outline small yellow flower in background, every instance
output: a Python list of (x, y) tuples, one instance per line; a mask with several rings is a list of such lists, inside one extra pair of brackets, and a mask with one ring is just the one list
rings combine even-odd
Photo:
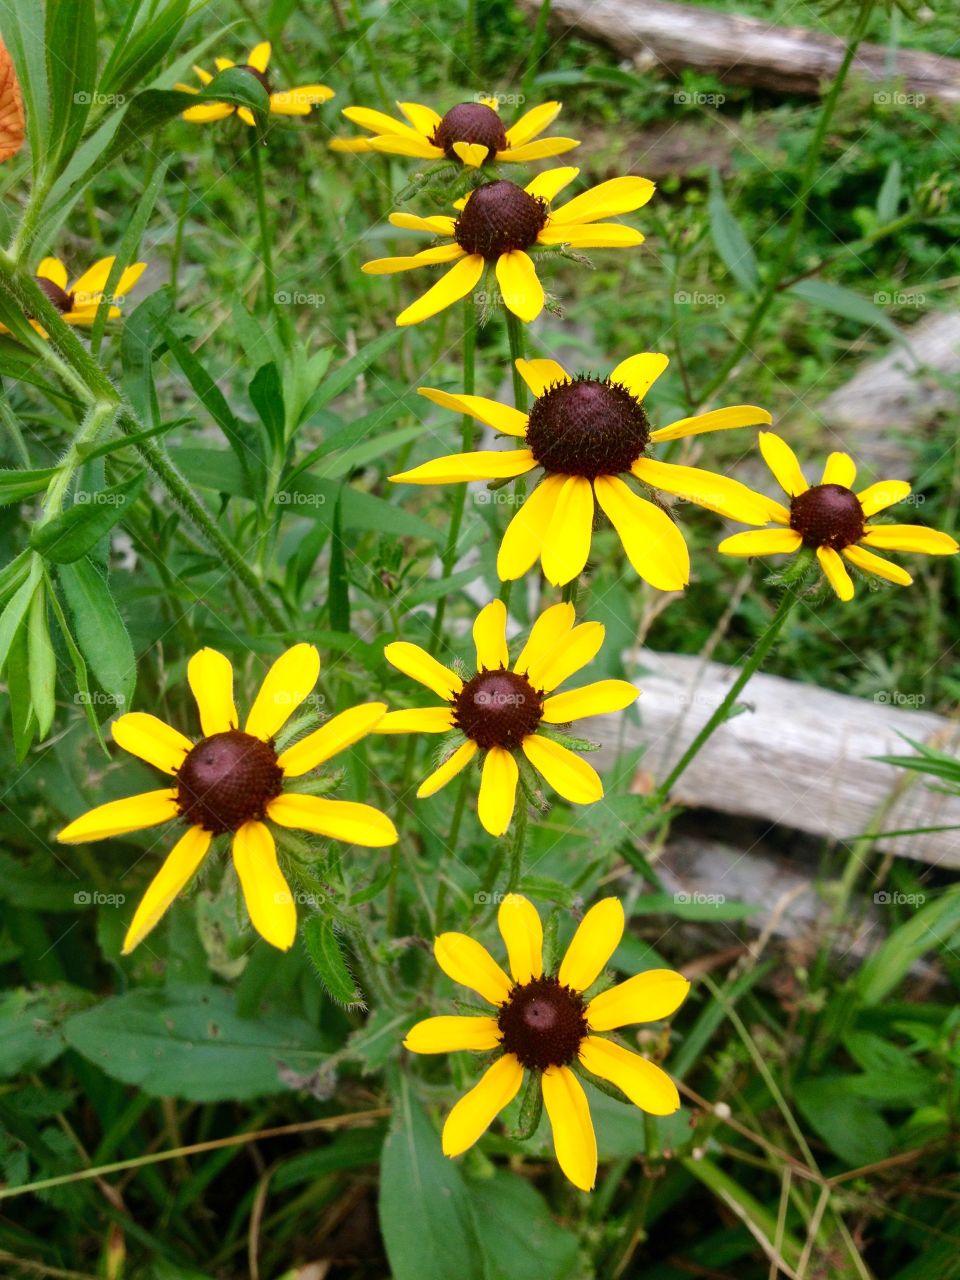
[[(266, 73), (271, 54), (271, 43), (261, 41), (250, 53), (245, 64), (237, 64), (226, 58), (215, 58), (216, 71), (221, 72), (238, 65), (257, 79), (268, 94), (271, 114), (293, 116), (309, 115), (313, 106), (324, 103), (335, 96), (335, 91), (324, 84), (310, 84), (283, 91), (275, 92)], [(256, 122), (250, 109), (210, 100), (182, 112), (182, 119), (196, 123), (207, 123), (217, 121), (236, 113), (243, 122), (251, 126)], [(207, 86), (213, 79), (213, 75), (197, 65), (193, 69), (202, 85)], [(195, 87), (181, 83), (174, 86), (177, 90), (194, 94), (200, 92)]]
[(355, 153), (375, 152), (435, 160), (447, 158), (474, 169), (491, 162), (527, 162), (559, 155), (580, 145), (579, 141), (565, 137), (537, 138), (560, 114), (562, 104), (554, 101), (545, 103), (527, 112), (508, 129), (499, 116), (499, 102), (495, 97), (456, 104), (442, 117), (431, 107), (415, 103), (398, 102), (397, 106), (408, 122), (404, 123), (382, 112), (356, 106), (344, 108), (342, 114), (351, 122), (366, 130), (373, 136), (333, 140), (330, 145), (333, 150)]
[[(92, 327), (108, 280), (116, 258), (112, 256), (98, 261), (70, 285), (66, 266), (57, 258), (47, 257), (40, 263), (35, 276), (37, 283), (67, 324), (82, 327)], [(122, 301), (138, 281), (146, 268), (146, 263), (134, 263), (121, 273), (107, 314), (110, 319), (120, 318), (122, 312), (113, 301)], [(47, 334), (36, 321), (30, 320), (33, 326), (44, 338)], [(0, 332), (9, 332), (5, 326), (0, 325)]]
[(644, 456), (648, 445), (713, 431), (770, 423), (770, 414), (754, 405), (735, 405), (687, 418), (652, 430), (642, 403), (647, 391), (668, 365), (667, 355), (645, 352), (626, 358), (605, 378), (570, 375), (551, 359), (517, 360), (517, 367), (535, 398), (529, 414), (483, 397), (420, 388), (418, 393), (440, 405), (471, 416), (500, 432), (524, 440), (525, 448), (445, 456), (389, 478), (396, 482), (431, 484), (514, 478), (541, 466), (546, 473), (510, 522), (498, 553), (497, 570), (502, 581), (521, 578), (539, 558), (547, 581), (560, 586), (579, 576), (586, 563), (591, 545), (596, 502), (612, 523), (637, 574), (660, 590), (681, 590), (689, 578), (689, 558), (684, 538), (672, 519), (659, 507), (637, 495), (619, 476), (629, 474), (655, 489), (680, 496), (723, 515), (759, 524), (769, 520), (772, 503), (738, 482), (701, 469), (662, 462)]
[[(937, 555), (956, 555), (960, 546), (949, 534), (914, 524), (869, 524), (869, 518), (909, 497), (912, 488), (906, 481), (893, 480), (876, 482), (858, 493), (853, 491), (857, 465), (846, 452), (830, 453), (819, 484), (809, 487), (791, 446), (774, 433), (761, 431), (759, 441), (764, 460), (790, 500), (789, 508), (774, 502), (769, 519), (781, 528), (746, 531), (729, 537), (719, 545), (719, 551), (732, 557), (794, 553), (804, 547), (814, 549), (821, 568), (838, 597), (845, 602), (854, 598), (854, 585), (843, 560), (860, 570), (899, 585), (911, 585), (910, 573), (869, 549)], [(734, 515), (745, 523), (760, 524), (767, 521)]]
[(364, 264), (362, 270), (369, 274), (392, 274), (431, 264), (455, 263), (435, 285), (396, 318), (400, 327), (421, 322), (463, 298), (476, 286), (488, 265), (494, 266), (504, 305), (526, 323), (534, 319), (544, 307), (544, 292), (528, 250), (535, 246), (567, 245), (574, 248), (604, 247), (623, 248), (641, 244), (645, 237), (632, 227), (600, 220), (635, 211), (647, 203), (656, 189), (650, 180), (634, 176), (616, 177), (580, 194), (555, 210), (549, 207), (553, 198), (579, 174), (577, 167), (549, 169), (523, 187), (502, 179), (481, 185), (456, 204), (460, 216), (421, 217), (401, 212), (391, 213), (389, 220), (395, 227), (431, 233), (449, 241), (410, 256), (381, 258)]
[(414, 643), (396, 642), (385, 646), (384, 655), (395, 668), (432, 690), (447, 703), (443, 706), (389, 712), (377, 726), (377, 733), (446, 733), (458, 730), (464, 740), (418, 788), (417, 798), (429, 798), (459, 774), (479, 752), (484, 752), (478, 806), (480, 822), (491, 835), (500, 836), (508, 829), (513, 814), (519, 773), (517, 751), (561, 795), (573, 804), (591, 804), (603, 797), (602, 781), (591, 765), (541, 729), (588, 716), (617, 711), (635, 702), (640, 692), (627, 681), (607, 679), (558, 694), (552, 691), (595, 658), (602, 645), (606, 628), (594, 621), (576, 625), (573, 605), (566, 603), (550, 607), (538, 618), (516, 662), (510, 669), (506, 635), (507, 610), (499, 599), (485, 606), (474, 621), (473, 634), (476, 650), (476, 673), (466, 681)]
[(264, 821), (369, 847), (389, 846), (399, 838), (391, 820), (372, 806), (283, 790), (287, 779), (300, 777), (369, 734), (386, 711), (384, 703), (371, 703), (346, 710), (277, 755), (273, 738), (313, 689), (320, 670), (320, 657), (314, 646), (300, 643), (278, 658), (266, 675), (241, 732), (234, 699), (232, 666), (226, 656), (210, 648), (201, 649), (188, 663), (188, 682), (197, 702), (203, 737), (195, 743), (153, 715), (137, 712), (118, 717), (111, 729), (118, 746), (175, 778), (176, 785), (101, 805), (71, 822), (57, 837), (62, 843), (84, 843), (149, 828), (179, 817), (189, 825), (143, 896), (125, 938), (122, 954), (128, 954), (146, 937), (197, 870), (215, 835), (232, 834), (232, 857), (253, 926), (272, 945), (286, 951), (295, 939), (297, 916), (292, 895), (278, 863), (274, 836)]
[(600, 901), (584, 915), (556, 975), (543, 974), (543, 929), (536, 909), (524, 896), (508, 894), (498, 910), (498, 925), (509, 955), (510, 978), (482, 945), (464, 933), (443, 933), (435, 939), (434, 950), (439, 967), (452, 979), (476, 992), (497, 1009), (496, 1016), (438, 1016), (416, 1023), (403, 1042), (408, 1050), (422, 1054), (501, 1049), (501, 1053), (476, 1084), (452, 1109), (442, 1130), (442, 1151), (454, 1158), (472, 1146), (520, 1090), (525, 1070), (541, 1073), (542, 1095), (552, 1131), (557, 1160), (568, 1179), (581, 1190), (590, 1191), (596, 1181), (597, 1147), (587, 1096), (573, 1069), (574, 1064), (618, 1087), (630, 1102), (651, 1115), (672, 1115), (681, 1105), (675, 1084), (661, 1068), (611, 1039), (594, 1034), (637, 1023), (656, 1021), (672, 1015), (686, 998), (690, 984), (679, 972), (657, 968), (637, 975), (586, 1000), (583, 993), (595, 983), (621, 940), (625, 924), (622, 904), (613, 897)]

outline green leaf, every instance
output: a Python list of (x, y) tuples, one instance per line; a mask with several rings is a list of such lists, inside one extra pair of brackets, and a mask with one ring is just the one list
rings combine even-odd
[(77, 644), (98, 681), (120, 710), (130, 708), (136, 681), (136, 660), (129, 635), (104, 578), (89, 559), (83, 559), (59, 566), (59, 577), (73, 620)]
[(876, 210), (878, 222), (882, 225), (891, 222), (896, 218), (901, 198), (901, 164), (899, 158), (894, 158), (890, 163), (878, 196)]
[(67, 1048), (61, 1029), (64, 1019), (74, 1014), (92, 999), (90, 994), (65, 984), (31, 991), (22, 988), (9, 990), (0, 995), (0, 1078), (7, 1079), (26, 1071), (35, 1071), (53, 1062)]
[(851, 1167), (870, 1164), (885, 1159), (894, 1148), (893, 1132), (883, 1118), (849, 1087), (849, 1078), (844, 1076), (820, 1076), (799, 1082), (794, 1091), (794, 1100), (803, 1117), (834, 1153)]
[(708, 201), (708, 210), (711, 236), (720, 258), (730, 273), (745, 290), (752, 293), (758, 288), (759, 276), (755, 254), (741, 226), (727, 204), (719, 171), (714, 168), (710, 174), (710, 189)]
[(50, 113), (48, 133), (48, 165), (54, 174), (60, 173), (79, 143), (94, 98), (97, 80), (97, 30), (94, 0), (46, 0), (46, 21), (47, 71), (50, 99)]
[(38, 725), (39, 736), (42, 741), (49, 732), (55, 712), (56, 660), (48, 628), (46, 588), (42, 582), (32, 597), (27, 621), (29, 677), (32, 704)]
[(302, 932), (305, 945), (318, 977), (332, 999), (339, 1004), (349, 1008), (365, 1008), (363, 997), (348, 966), (332, 924), (317, 913), (307, 917)]
[[(177, 37), (188, 13), (189, 0), (171, 0), (162, 10), (142, 25), (129, 40), (118, 41), (102, 73), (100, 89), (103, 94), (122, 95), (141, 83), (157, 68)], [(130, 18), (140, 15), (135, 5), (130, 5)]]
[(283, 387), (277, 365), (272, 361), (259, 368), (248, 388), (249, 397), (263, 424), (275, 453), (280, 454), (285, 445), (285, 411)]
[(0, 672), (4, 669), (13, 641), (23, 622), (42, 577), (42, 561), (34, 556), (26, 579), (13, 595), (0, 615)]
[(144, 300), (125, 320), (121, 334), (120, 344), (124, 391), (140, 420), (153, 428), (160, 423), (160, 415), (154, 382), (153, 365), (157, 350), (165, 343), (164, 332), (175, 305), (171, 290), (165, 287)]
[(135, 502), (144, 484), (146, 473), (142, 471), (123, 483), (95, 492), (77, 491), (73, 506), (46, 524), (35, 527), (30, 536), (30, 545), (50, 562), (62, 564), (74, 562), (93, 549), (96, 545), (123, 517), (127, 508)]
[(0, 506), (17, 503), (37, 493), (45, 491), (50, 482), (57, 473), (60, 468), (53, 467), (33, 470), (14, 470), (0, 469)]
[(554, 1222), (545, 1200), (523, 1177), (498, 1168), (492, 1178), (467, 1182), (468, 1196), (477, 1225), (477, 1232), (483, 1254), (485, 1280), (570, 1280), (583, 1274), (579, 1268), (579, 1243), (577, 1237)]
[(846, 319), (854, 321), (867, 328), (879, 328), (893, 340), (908, 348), (909, 344), (892, 320), (870, 300), (848, 288), (818, 279), (798, 281), (791, 285), (788, 291), (807, 302)]
[(7, 657), (6, 672), (12, 733), (17, 764), (22, 763), (34, 740), (37, 729), (37, 722), (33, 710), (29, 682), (28, 646), (26, 628), (21, 626), (15, 635)]
[(338, 495), (334, 506), (329, 568), (328, 607), (329, 624), (332, 630), (346, 633), (350, 632), (350, 600), (342, 526), (341, 508), (342, 490)]
[(113, 1078), (138, 1087), (151, 1096), (174, 1097), (199, 1102), (251, 1099), (281, 1093), (287, 1088), (282, 1079), (284, 1069), (306, 1074), (316, 1069), (326, 1058), (320, 1033), (301, 1019), (261, 1011), (255, 1019), (239, 1018), (232, 991), (214, 986), (180, 986), (163, 991), (140, 989), (108, 999), (94, 1009), (71, 1018), (63, 1028), (70, 1046)]
[(218, 73), (200, 92), (199, 99), (208, 101), (223, 102), (239, 107), (245, 107), (252, 111), (258, 125), (258, 132), (262, 133), (269, 117), (270, 105), (269, 95), (264, 87), (256, 77), (240, 66), (235, 66)]
[(442, 1154), (440, 1138), (416, 1100), (411, 1096), (409, 1078), (401, 1075), (395, 1095), (392, 1124), (385, 1143), (381, 1163), (379, 1211), (381, 1229), (393, 1280), (483, 1280), (483, 1268), (470, 1199), (459, 1167)]
[(49, 115), (49, 98), (48, 94), (43, 6), (35, 0), (14, 0), (0, 6), (0, 32), (14, 62), (24, 101), (26, 129), (30, 145), (31, 161), (35, 177), (46, 156), (45, 140)]
[(396, 329), (382, 334), (367, 344), (323, 381), (306, 406), (302, 416), (307, 419), (347, 389), (362, 372), (396, 343), (402, 330)]
[(960, 885), (952, 885), (938, 897), (921, 906), (911, 918), (894, 930), (866, 960), (851, 981), (851, 988), (862, 1004), (875, 1005), (884, 999), (903, 979), (915, 963), (929, 950), (949, 946), (960, 931)]

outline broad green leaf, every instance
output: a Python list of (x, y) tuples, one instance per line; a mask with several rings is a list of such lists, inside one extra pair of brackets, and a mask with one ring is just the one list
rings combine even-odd
[(906, 347), (910, 345), (891, 319), (870, 300), (844, 286), (817, 279), (798, 281), (790, 286), (788, 292), (811, 304), (868, 328), (878, 327), (893, 340)]
[(250, 399), (260, 418), (275, 453), (279, 455), (284, 447), (285, 433), (285, 413), (283, 388), (277, 366), (273, 361), (260, 367), (251, 382), (248, 389)]
[(136, 660), (129, 635), (104, 578), (91, 561), (86, 558), (58, 567), (59, 578), (73, 621), (76, 641), (86, 661), (104, 690), (121, 710), (129, 710), (136, 681)]
[(174, 308), (172, 293), (169, 288), (163, 288), (145, 299), (126, 317), (122, 331), (120, 345), (124, 392), (141, 421), (153, 428), (159, 424), (160, 416), (154, 381), (153, 364), (157, 351), (165, 342), (164, 332)]
[(97, 81), (97, 30), (94, 0), (46, 0), (46, 18), (47, 72), (50, 101), (50, 114), (48, 136), (48, 163), (55, 175), (71, 157), (79, 142), (94, 99)]
[(852, 1167), (870, 1164), (884, 1159), (893, 1151), (894, 1139), (893, 1132), (882, 1116), (851, 1089), (849, 1076), (817, 1076), (800, 1082), (794, 1090), (794, 1100), (800, 1113), (835, 1155)]
[(44, 492), (53, 478), (57, 473), (59, 468), (51, 467), (38, 469), (17, 471), (4, 469), (0, 471), (0, 506), (19, 502), (37, 493)]
[(27, 620), (29, 676), (32, 704), (38, 725), (39, 736), (42, 741), (49, 732), (55, 712), (56, 660), (49, 632), (47, 608), (46, 587), (42, 582), (32, 597)]
[(483, 1254), (485, 1280), (573, 1280), (582, 1274), (579, 1269), (579, 1242), (577, 1236), (555, 1223), (544, 1199), (527, 1180), (506, 1170), (497, 1169), (491, 1178), (467, 1182), (467, 1192), (477, 1226), (477, 1234)]
[(25, 580), (15, 592), (0, 615), (0, 672), (4, 669), (12, 645), (15, 637), (25, 619), (32, 600), (42, 578), (42, 562), (39, 557), (34, 556)]
[(410, 1079), (405, 1074), (398, 1078), (391, 1127), (382, 1152), (379, 1209), (381, 1231), (394, 1280), (484, 1280), (484, 1271), (470, 1199), (459, 1167), (442, 1154), (440, 1136), (410, 1092)]
[(222, 102), (249, 109), (253, 114), (262, 132), (269, 115), (270, 103), (267, 91), (257, 78), (240, 66), (235, 66), (218, 73), (200, 92), (199, 100)]
[(128, 507), (136, 501), (144, 484), (146, 473), (142, 471), (125, 482), (94, 493), (79, 491), (74, 495), (74, 505), (54, 519), (43, 525), (35, 527), (30, 536), (30, 545), (50, 562), (63, 564), (75, 561), (87, 553), (123, 519)]
[(163, 991), (140, 989), (103, 1001), (98, 1007), (71, 1018), (63, 1027), (68, 1044), (113, 1078), (134, 1085), (151, 1095), (203, 1102), (252, 1099), (284, 1092), (283, 1069), (307, 1074), (321, 1066), (326, 1056), (320, 1033), (301, 1019), (262, 1012), (255, 1019), (238, 1017), (232, 992), (225, 988), (180, 986)]
[(302, 932), (305, 945), (318, 977), (331, 998), (336, 1002), (348, 1008), (364, 1007), (363, 997), (348, 966), (336, 934), (331, 923), (318, 914), (307, 916)]
[(753, 292), (758, 288), (759, 278), (756, 256), (741, 226), (729, 208), (724, 194), (722, 180), (718, 171), (712, 168), (710, 176), (710, 188), (708, 208), (711, 236), (720, 258), (731, 274), (746, 291)]
[(76, 988), (64, 985), (31, 990), (20, 988), (5, 991), (0, 997), (0, 1078), (8, 1079), (26, 1071), (35, 1071), (53, 1062), (67, 1048), (62, 1033), (62, 1022), (92, 1000), (92, 996)]

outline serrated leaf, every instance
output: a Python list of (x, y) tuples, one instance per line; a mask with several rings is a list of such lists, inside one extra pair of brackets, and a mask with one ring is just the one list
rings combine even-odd
[(332, 924), (321, 916), (315, 914), (307, 917), (302, 932), (305, 946), (319, 978), (332, 999), (346, 1007), (365, 1007), (363, 997), (348, 966)]

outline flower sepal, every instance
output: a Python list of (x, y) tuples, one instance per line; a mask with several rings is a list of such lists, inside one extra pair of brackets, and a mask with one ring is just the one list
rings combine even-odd
[(602, 745), (589, 739), (576, 737), (561, 732), (556, 726), (542, 725), (539, 731), (542, 736), (553, 740), (573, 751), (588, 753), (598, 752)]
[(516, 754), (516, 760), (518, 767), (520, 784), (524, 795), (529, 804), (541, 814), (548, 813), (550, 805), (539, 782), (536, 772), (524, 754), (521, 752)]
[(537, 1133), (542, 1117), (543, 1109), (542, 1078), (540, 1072), (530, 1071), (528, 1076), (521, 1100), (517, 1125), (508, 1135), (513, 1141), (528, 1142)]

